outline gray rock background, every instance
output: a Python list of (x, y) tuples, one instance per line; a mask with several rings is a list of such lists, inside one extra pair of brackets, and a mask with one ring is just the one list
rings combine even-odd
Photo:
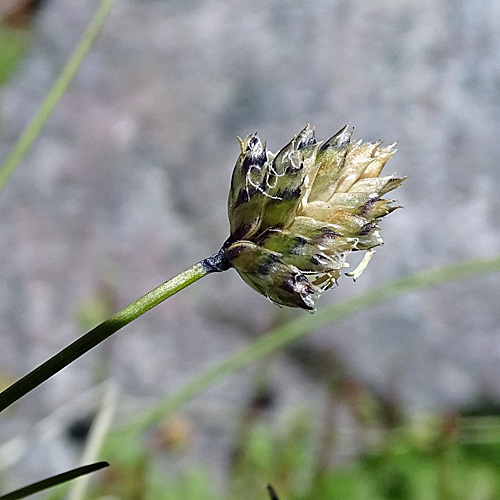
[[(240, 149), (235, 138), (256, 131), (276, 151), (308, 122), (316, 126), (318, 139), (326, 139), (347, 122), (355, 126), (355, 136), (367, 140), (399, 141), (399, 151), (385, 169), (410, 176), (396, 196), (405, 207), (382, 222), (385, 243), (357, 284), (346, 278), (320, 301), (319, 308), (409, 273), (499, 252), (500, 64), (500, 4), (491, 0), (421, 1), (302, 1), (118, 0), (99, 38), (58, 107), (0, 196), (0, 371), (16, 379), (79, 336), (86, 328), (76, 319), (83, 305), (107, 289), (111, 309), (121, 307), (176, 273), (217, 250), (227, 235), (226, 199), (232, 168)], [(500, 307), (499, 277), (494, 275), (408, 294), (317, 331), (299, 344), (299, 349), (323, 352), (323, 371), (336, 370), (335, 359), (342, 359), (344, 370), (382, 392), (389, 391), (409, 413), (456, 407), (481, 394), (500, 398)], [(97, 359), (106, 352), (110, 372), (119, 390), (118, 410), (124, 420), (168, 394), (269, 329), (272, 324), (306, 313), (280, 310), (247, 287), (233, 271), (205, 279), (177, 295), (59, 374), (9, 410), (2, 419), (0, 443), (18, 434), (26, 436), (35, 423), (95, 384)], [(4, 158), (46, 94), (95, 9), (97, 2), (50, 0), (35, 21), (30, 50), (8, 85), (1, 90), (0, 155)], [(210, 455), (209, 471), (223, 484), (236, 416), (253, 391), (255, 367), (251, 367), (198, 396), (186, 409), (194, 434), (185, 459), (196, 463)], [(296, 362), (293, 352), (284, 352), (272, 361), (271, 384), (277, 395), (276, 419), (300, 407), (321, 408), (322, 394), (313, 365)], [(79, 457), (60, 434), (44, 440), (31, 434), (31, 452), (9, 467), (3, 485), (18, 485), (23, 477), (60, 472)]]

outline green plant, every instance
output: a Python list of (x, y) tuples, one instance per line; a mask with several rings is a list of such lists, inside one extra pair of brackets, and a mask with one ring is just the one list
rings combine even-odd
[[(346, 254), (353, 250), (366, 251), (366, 257), (353, 277), (358, 277), (372, 254), (372, 247), (380, 243), (377, 221), (393, 210), (392, 201), (379, 198), (401, 184), (402, 179), (379, 176), (382, 168), (393, 153), (392, 147), (381, 148), (379, 144), (350, 143), (350, 134), (345, 127), (322, 145), (316, 142), (313, 130), (308, 126), (275, 156), (268, 152), (255, 134), (241, 141), (242, 151), (235, 168), (229, 202), (230, 236), (220, 251), (196, 264), (143, 296), (108, 319), (5, 390), (0, 395), (0, 412), (5, 409), (66, 366), (129, 323), (174, 294), (208, 274), (234, 267), (248, 284), (278, 304), (313, 310), (316, 298), (336, 281), (345, 262)], [(314, 316), (304, 317), (280, 327), (195, 380), (148, 412), (110, 439), (109, 446), (132, 439), (154, 421), (189, 400), (195, 394), (248, 363), (274, 352), (318, 327), (376, 303), (415, 288), (434, 286), (447, 281), (500, 270), (500, 257), (476, 260), (407, 277), (320, 311)], [(19, 164), (67, 88), (111, 8), (112, 0), (103, 0), (92, 22), (48, 96), (4, 163), (0, 173), (0, 189)], [(57, 484), (71, 478), (71, 471), (42, 484)], [(266, 446), (265, 438), (256, 436), (251, 445)], [(144, 467), (144, 460), (139, 456), (137, 467)], [(94, 470), (90, 465), (83, 473)]]

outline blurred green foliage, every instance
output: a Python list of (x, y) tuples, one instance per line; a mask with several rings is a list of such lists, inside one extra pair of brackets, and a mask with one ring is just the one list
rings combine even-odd
[(0, 86), (6, 82), (13, 72), (17, 64), (24, 54), (27, 43), (27, 34), (24, 30), (16, 29), (0, 24)]
[[(215, 493), (215, 486), (209, 478), (208, 470), (199, 465), (193, 465), (176, 473), (162, 469), (161, 458), (182, 459), (182, 450), (160, 449), (149, 446), (138, 446), (137, 441), (123, 442), (119, 456), (113, 458), (113, 466), (101, 478), (92, 495), (95, 499), (107, 496), (123, 499), (168, 500), (268, 500), (266, 485), (272, 483), (279, 496), (279, 500), (494, 500), (500, 497), (500, 417), (463, 417), (446, 414), (416, 421), (389, 430), (378, 424), (369, 428), (357, 425), (350, 429), (334, 428), (334, 435), (339, 436), (345, 432), (364, 443), (360, 450), (349, 455), (324, 454), (325, 443), (318, 436), (318, 424), (309, 412), (301, 412), (279, 427), (259, 421), (253, 422), (247, 430), (241, 445), (230, 461), (230, 485), (228, 493)], [(329, 445), (334, 453), (337, 445), (335, 439)]]

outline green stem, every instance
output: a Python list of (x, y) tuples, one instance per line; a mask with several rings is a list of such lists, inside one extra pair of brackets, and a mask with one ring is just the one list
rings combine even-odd
[(68, 365), (116, 332), (166, 299), (209, 273), (223, 270), (214, 266), (215, 258), (211, 257), (198, 263), (152, 290), (124, 308), (65, 348), (9, 387), (0, 393), (0, 412), (38, 386)]
[(18, 164), (22, 160), (52, 112), (56, 105), (64, 94), (76, 73), (82, 61), (92, 45), (104, 22), (115, 0), (102, 0), (98, 9), (68, 61), (45, 99), (35, 115), (22, 134), (14, 148), (4, 162), (0, 171), (0, 191), (5, 183)]

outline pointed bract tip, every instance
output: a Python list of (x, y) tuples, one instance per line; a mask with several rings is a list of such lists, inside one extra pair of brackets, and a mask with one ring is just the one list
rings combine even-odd
[(244, 154), (245, 152), (244, 145), (244, 141), (238, 136), (237, 135), (237, 140), (238, 140), (241, 152), (241, 154)]
[(350, 124), (347, 124), (342, 128), (321, 146), (321, 150), (325, 151), (325, 150), (334, 148), (338, 149), (343, 148), (349, 144), (354, 130), (352, 127), (349, 131)]
[(296, 146), (298, 150), (302, 149), (309, 146), (316, 144), (315, 129), (314, 127), (310, 127), (310, 123), (307, 123), (303, 130), (300, 132), (296, 138), (297, 146)]

